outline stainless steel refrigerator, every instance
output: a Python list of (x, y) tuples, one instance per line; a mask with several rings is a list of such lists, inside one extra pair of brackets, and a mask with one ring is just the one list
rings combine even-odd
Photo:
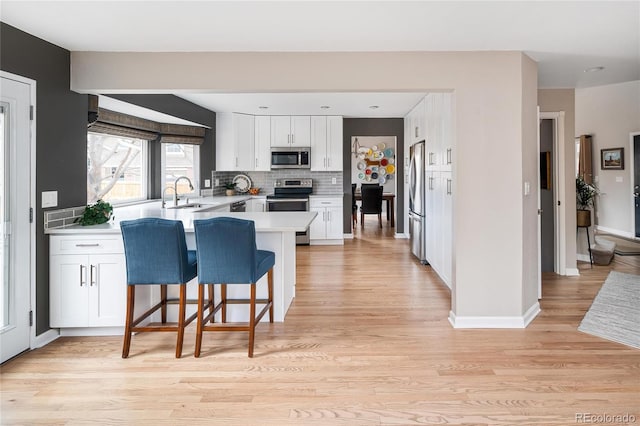
[(425, 202), (425, 165), (426, 163), (425, 142), (423, 141), (410, 146), (410, 163), (409, 173), (410, 177), (409, 188), (409, 230), (411, 251), (423, 264), (427, 264), (426, 255), (425, 228), (426, 225), (425, 220), (426, 207)]

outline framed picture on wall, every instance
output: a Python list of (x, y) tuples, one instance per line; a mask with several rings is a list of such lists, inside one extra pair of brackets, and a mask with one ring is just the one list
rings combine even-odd
[(612, 148), (610, 149), (601, 149), (601, 170), (624, 170), (624, 148)]

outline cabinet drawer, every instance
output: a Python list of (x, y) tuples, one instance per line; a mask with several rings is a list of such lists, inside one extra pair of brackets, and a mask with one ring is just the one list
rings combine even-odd
[(338, 197), (330, 198), (319, 198), (312, 197), (310, 200), (310, 208), (334, 207), (342, 207), (343, 199)]
[(84, 237), (78, 236), (71, 237), (61, 236), (51, 236), (50, 243), (50, 255), (65, 254), (84, 254), (111, 253), (115, 254), (124, 253), (122, 238), (119, 236), (101, 237), (93, 235)]

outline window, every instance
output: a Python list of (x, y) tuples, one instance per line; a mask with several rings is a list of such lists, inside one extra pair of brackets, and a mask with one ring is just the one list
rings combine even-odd
[(178, 177), (185, 176), (189, 178), (193, 185), (193, 190), (189, 189), (189, 184), (185, 179), (178, 181), (178, 194), (183, 195), (188, 194), (194, 196), (199, 194), (199, 146), (190, 144), (162, 143), (162, 155), (161, 164), (162, 188), (169, 186), (173, 187), (174, 183)]
[(147, 147), (148, 141), (141, 139), (123, 137), (99, 133), (88, 132), (87, 147), (87, 203), (94, 203), (100, 199), (107, 201), (113, 204), (142, 200), (147, 198), (147, 166), (148, 160)]

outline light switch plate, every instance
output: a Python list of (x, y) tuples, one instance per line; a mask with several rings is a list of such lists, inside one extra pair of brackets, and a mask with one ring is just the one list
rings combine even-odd
[(623, 181), (623, 177), (621, 176), (616, 176), (615, 181), (618, 183), (622, 183)]
[(56, 207), (58, 204), (58, 192), (56, 191), (43, 191), (42, 194), (42, 208)]
[(334, 176), (332, 179), (332, 184), (334, 184), (334, 186), (337, 182), (337, 180)]
[(524, 182), (524, 195), (526, 196), (530, 194), (530, 183), (528, 182)]
[(211, 183), (210, 179), (205, 179), (204, 182), (204, 187), (206, 188), (210, 188)]
[(215, 185), (217, 188), (220, 184), (220, 182), (219, 178), (216, 178), (215, 181)]

